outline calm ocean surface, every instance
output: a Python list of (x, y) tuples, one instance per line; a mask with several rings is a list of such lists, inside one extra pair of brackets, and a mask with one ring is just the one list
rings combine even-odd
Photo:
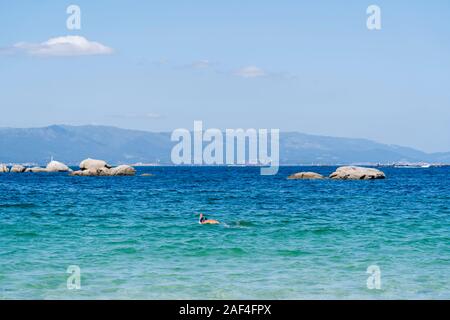
[[(288, 174), (310, 170), (329, 175), (335, 167), (282, 167), (277, 176), (259, 176), (259, 168), (204, 168), (148, 167), (139, 169), (136, 177), (71, 177), (66, 174), (0, 174), (0, 299), (300, 299), (304, 298), (323, 299), (389, 299), (450, 298), (450, 168), (408, 169), (383, 168), (388, 179), (375, 181), (322, 181), (286, 180)], [(70, 264), (81, 267), (81, 290), (68, 290), (66, 283), (69, 274), (65, 272)], [(378, 265), (381, 270), (381, 290), (368, 290), (366, 269), (371, 265)], [(204, 212), (208, 217), (220, 220), (222, 225), (198, 225), (196, 212)], [(141, 177), (141, 173), (154, 173), (152, 177)]]

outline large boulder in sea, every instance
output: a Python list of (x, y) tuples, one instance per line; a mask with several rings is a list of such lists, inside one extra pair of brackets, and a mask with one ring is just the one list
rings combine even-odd
[(45, 168), (39, 167), (34, 167), (30, 168), (28, 168), (24, 171), (26, 172), (35, 173), (45, 172), (47, 172), (49, 171)]
[(20, 165), (13, 165), (10, 171), (11, 172), (16, 173), (20, 173), (25, 172), (26, 168), (24, 166)]
[(320, 174), (313, 172), (299, 172), (289, 176), (288, 179), (294, 180), (299, 179), (325, 179), (323, 178), (325, 177)]
[(120, 165), (120, 166), (110, 169), (111, 171), (111, 175), (118, 176), (134, 176), (136, 172), (136, 171), (132, 166), (126, 165)]
[(53, 160), (47, 164), (46, 168), (47, 172), (68, 172), (72, 171), (68, 166), (63, 163), (56, 161)]
[(362, 167), (352, 166), (344, 166), (339, 168), (329, 176), (331, 179), (354, 180), (362, 180), (383, 179), (386, 177), (384, 173), (378, 169)]
[(9, 172), (9, 168), (5, 165), (4, 164), (0, 164), (0, 173), (5, 173)]
[(99, 169), (102, 168), (111, 168), (111, 167), (106, 161), (88, 158), (82, 161), (79, 166), (81, 170)]

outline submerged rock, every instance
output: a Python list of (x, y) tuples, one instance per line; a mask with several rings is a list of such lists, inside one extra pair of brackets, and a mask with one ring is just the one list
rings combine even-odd
[(104, 168), (111, 168), (111, 167), (106, 161), (88, 158), (82, 161), (79, 166), (81, 170), (97, 169)]
[(320, 174), (313, 172), (299, 172), (289, 176), (288, 179), (325, 179), (323, 178), (325, 177)]
[(5, 173), (9, 172), (9, 168), (5, 165), (4, 164), (0, 164), (0, 173)]
[(56, 161), (52, 161), (48, 163), (46, 167), (47, 172), (67, 172), (72, 171), (68, 166), (63, 163)]
[(381, 171), (377, 169), (371, 168), (352, 166), (344, 166), (339, 168), (329, 176), (332, 179), (355, 180), (364, 180), (381, 179), (385, 179), (385, 174)]
[(154, 174), (146, 173), (145, 173), (143, 174), (142, 174), (139, 176), (146, 177), (154, 176)]
[(25, 172), (26, 168), (24, 166), (20, 165), (15, 165), (11, 168), (10, 172), (16, 173), (20, 173)]

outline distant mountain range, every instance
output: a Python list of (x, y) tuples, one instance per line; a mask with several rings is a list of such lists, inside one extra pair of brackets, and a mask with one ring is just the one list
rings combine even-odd
[[(0, 128), (0, 163), (34, 163), (42, 165), (47, 163), (52, 158), (70, 165), (75, 165), (87, 157), (103, 159), (112, 164), (156, 163), (165, 164), (171, 164), (170, 156), (172, 147), (177, 143), (170, 140), (170, 132), (161, 133), (131, 130), (105, 126), (76, 126), (54, 125), (49, 127), (37, 128)], [(313, 164), (322, 165), (333, 164), (376, 163), (411, 162), (450, 163), (450, 153), (426, 153), (412, 148), (383, 144), (364, 139), (341, 138), (312, 135), (294, 132), (281, 132), (280, 137), (280, 164)]]

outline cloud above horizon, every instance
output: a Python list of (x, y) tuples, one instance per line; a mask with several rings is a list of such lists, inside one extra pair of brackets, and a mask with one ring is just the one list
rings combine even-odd
[(202, 69), (207, 68), (211, 66), (211, 62), (208, 60), (204, 59), (202, 60), (194, 61), (191, 65), (191, 67), (196, 68)]
[(266, 72), (262, 69), (258, 67), (254, 66), (246, 66), (235, 71), (234, 75), (244, 78), (253, 78), (262, 77), (266, 76)]
[(150, 112), (147, 113), (134, 113), (118, 114), (114, 114), (109, 116), (111, 117), (118, 118), (137, 119), (160, 119), (164, 116), (158, 113)]
[(98, 55), (107, 55), (113, 53), (113, 49), (98, 42), (91, 41), (81, 36), (63, 36), (59, 37), (51, 38), (45, 42), (37, 43), (20, 42), (13, 45), (12, 49), (17, 52), (23, 52), (33, 56), (75, 56)]

